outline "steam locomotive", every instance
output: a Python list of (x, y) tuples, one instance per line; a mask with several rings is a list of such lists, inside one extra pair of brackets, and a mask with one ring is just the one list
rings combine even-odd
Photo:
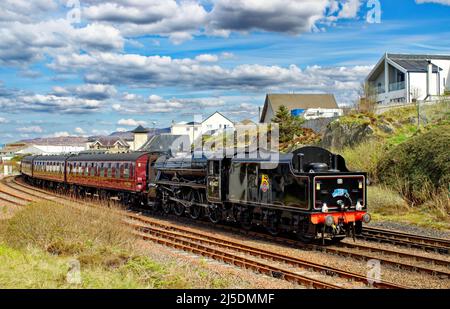
[(150, 210), (190, 217), (195, 220), (207, 218), (213, 223), (232, 222), (247, 230), (259, 226), (265, 228), (272, 236), (284, 232), (294, 233), (303, 242), (310, 242), (316, 239), (339, 241), (347, 236), (361, 234), (363, 222), (367, 223), (371, 220), (367, 210), (367, 174), (363, 172), (349, 172), (342, 157), (319, 147), (304, 147), (287, 154), (277, 154), (275, 161), (272, 155), (259, 152), (224, 156), (187, 154), (177, 155), (143, 152), (115, 154), (84, 154), (65, 156), (29, 156), (22, 159), (21, 172), (24, 178), (31, 183), (65, 191), (78, 196), (95, 195), (102, 199), (110, 199), (113, 195), (126, 205), (144, 207)]

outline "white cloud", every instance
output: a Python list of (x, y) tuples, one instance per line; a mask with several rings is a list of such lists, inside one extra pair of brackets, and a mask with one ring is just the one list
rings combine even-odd
[(136, 36), (148, 34), (155, 34), (163, 36), (168, 36), (175, 44), (179, 44), (187, 40), (191, 39), (193, 34), (197, 33), (201, 27), (205, 24), (207, 16), (207, 12), (201, 4), (194, 1), (182, 1), (168, 0), (164, 1), (152, 0), (144, 0), (140, 1), (126, 0), (118, 2), (112, 0), (86, 7), (83, 11), (83, 16), (87, 17), (89, 20), (111, 24), (118, 28), (125, 36)]
[[(334, 67), (311, 66), (303, 69), (295, 65), (291, 65), (287, 67), (252, 64), (244, 64), (229, 68), (216, 65), (200, 63), (194, 59), (175, 59), (165, 56), (148, 56), (125, 54), (98, 53), (94, 55), (84, 55), (58, 56), (52, 66), (56, 70), (89, 70), (85, 77), (88, 82), (131, 86), (147, 88), (174, 86), (199, 90), (240, 90), (264, 92), (283, 90), (294, 91), (302, 91), (311, 90), (327, 92), (334, 91), (336, 83), (342, 88), (352, 89), (352, 83), (359, 83), (370, 70), (370, 66)], [(158, 97), (150, 97), (149, 103), (157, 109), (164, 109), (169, 104), (176, 108), (179, 103), (176, 99), (162, 104)], [(114, 105), (113, 109), (120, 110), (120, 105)]]
[(80, 127), (76, 127), (74, 130), (75, 133), (79, 135), (84, 135), (86, 133), (85, 130)]
[(218, 56), (216, 55), (206, 54), (203, 54), (196, 56), (195, 59), (196, 60), (200, 62), (217, 62), (218, 60)]
[(216, 30), (235, 31), (242, 31), (261, 30), (275, 32), (281, 32), (293, 34), (299, 34), (311, 31), (316, 22), (324, 18), (324, 14), (325, 10), (329, 4), (329, 0), (280, 0), (262, 1), (254, 0), (250, 1), (246, 0), (217, 0), (214, 4), (214, 8), (208, 17), (209, 21), (207, 28)]
[(117, 91), (114, 86), (109, 85), (97, 84), (85, 84), (74, 87), (70, 87), (66, 88), (58, 86), (53, 87), (53, 94), (58, 95), (65, 96), (72, 95), (79, 98), (95, 100), (105, 100), (112, 97), (116, 95)]
[(416, 0), (416, 3), (421, 4), (428, 3), (432, 3), (446, 5), (450, 5), (450, 0)]
[(19, 132), (28, 133), (42, 133), (44, 130), (39, 126), (30, 126), (26, 127), (22, 127), (17, 129)]
[(122, 127), (118, 127), (117, 129), (116, 127), (116, 132), (126, 132), (130, 130), (127, 129)]
[(221, 98), (210, 97), (206, 98), (196, 98), (184, 99), (174, 98), (166, 99), (157, 95), (151, 95), (146, 99), (141, 96), (136, 95), (133, 100), (119, 104), (114, 104), (113, 109), (119, 113), (126, 114), (155, 113), (164, 113), (173, 112), (177, 110), (188, 109), (190, 110), (195, 109), (213, 107), (220, 107), (225, 105), (225, 101)]
[(10, 121), (4, 118), (0, 117), (0, 124), (5, 124), (9, 122)]
[(90, 24), (82, 28), (74, 28), (66, 19), (57, 19), (55, 20), (49, 20), (33, 23), (24, 23), (16, 21), (12, 22), (0, 22), (0, 63), (19, 66), (43, 59), (45, 55), (54, 55), (63, 53), (76, 52), (80, 50), (93, 51), (104, 51), (121, 50), (124, 44), (124, 40), (119, 31), (110, 25)]
[(71, 136), (69, 132), (65, 131), (58, 131), (60, 132), (55, 132), (52, 134), (47, 137), (66, 137)]
[(138, 126), (140, 125), (145, 126), (147, 124), (146, 121), (139, 121), (129, 118), (131, 119), (120, 119), (117, 123), (118, 125), (131, 126)]

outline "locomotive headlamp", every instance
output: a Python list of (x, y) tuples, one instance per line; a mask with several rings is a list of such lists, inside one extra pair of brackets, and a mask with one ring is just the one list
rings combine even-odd
[(333, 216), (329, 215), (325, 217), (325, 222), (326, 226), (330, 226), (329, 227), (333, 225), (334, 224), (334, 220)]
[(322, 210), (323, 213), (327, 213), (328, 211), (328, 207), (326, 203), (324, 203), (321, 210)]
[(321, 185), (318, 181), (318, 183), (316, 183), (316, 190), (320, 190), (321, 189)]
[(337, 184), (343, 184), (343, 180), (344, 179), (341, 178), (337, 179)]
[(369, 223), (371, 221), (371, 217), (370, 214), (367, 213), (363, 215), (362, 219), (364, 223)]
[(364, 182), (360, 181), (359, 182), (358, 188), (361, 189), (363, 188), (363, 183)]
[(356, 209), (357, 211), (361, 211), (363, 207), (360, 200), (358, 200), (356, 205)]

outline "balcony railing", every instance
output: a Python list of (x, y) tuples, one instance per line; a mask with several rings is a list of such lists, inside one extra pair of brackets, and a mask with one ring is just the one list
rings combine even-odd
[(403, 81), (401, 82), (393, 83), (389, 84), (389, 91), (396, 91), (405, 89), (405, 82)]
[(380, 94), (385, 92), (385, 90), (384, 86), (379, 86), (381, 87), (377, 87), (375, 88), (376, 94)]

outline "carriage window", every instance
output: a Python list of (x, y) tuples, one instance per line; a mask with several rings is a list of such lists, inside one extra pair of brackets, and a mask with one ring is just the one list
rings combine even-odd
[(130, 177), (130, 172), (129, 165), (130, 164), (126, 163), (124, 165), (124, 171), (123, 169), (124, 177), (124, 178), (129, 179)]
[(120, 178), (120, 172), (121, 168), (119, 163), (116, 163), (115, 174), (115, 178)]
[(110, 178), (112, 177), (112, 165), (110, 162), (108, 165), (107, 173), (107, 177)]
[(94, 163), (92, 163), (90, 171), (90, 176), (95, 176), (96, 170), (96, 164)]

